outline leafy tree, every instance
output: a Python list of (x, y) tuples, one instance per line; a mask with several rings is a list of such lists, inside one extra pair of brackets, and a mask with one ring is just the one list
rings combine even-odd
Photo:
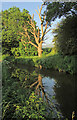
[(47, 6), (46, 11), (44, 11), (46, 15), (46, 21), (51, 22), (51, 20), (55, 20), (58, 16), (59, 18), (64, 15), (65, 16), (72, 14), (73, 16), (76, 15), (77, 15), (77, 2), (44, 2), (44, 6), (45, 4)]
[[(26, 21), (27, 19), (28, 21), (28, 16), (30, 16), (28, 11), (24, 9), (23, 9), (22, 13), (19, 9), (19, 8), (14, 7), (7, 10), (3, 11), (2, 12), (2, 53), (4, 54), (8, 54), (16, 56), (23, 55), (27, 55), (27, 51), (26, 50), (23, 46), (23, 45), (20, 40), (20, 36), (18, 36), (18, 31), (21, 30), (22, 30), (22, 26), (24, 26), (24, 21), (26, 25), (27, 24)], [(30, 48), (29, 50), (31, 51), (31, 47), (33, 46), (28, 45), (25, 47)], [(34, 50), (35, 52), (35, 49)]]
[[(39, 16), (41, 23), (41, 32), (38, 26), (38, 30), (37, 30), (34, 20), (33, 21), (34, 15), (33, 15), (31, 19), (30, 16), (28, 16), (29, 20), (27, 22), (29, 26), (30, 24), (31, 29), (27, 29), (26, 25), (25, 24), (23, 28), (24, 32), (21, 31), (20, 34), (22, 35), (22, 39), (21, 40), (24, 46), (26, 45), (24, 44), (30, 44), (34, 46), (36, 48), (37, 48), (39, 58), (42, 54), (43, 49), (42, 51), (42, 45), (44, 38), (44, 37), (50, 30), (50, 28), (49, 30), (47, 26), (48, 24), (48, 20), (45, 25), (45, 29), (44, 30), (43, 24), (45, 19), (45, 15), (44, 13), (43, 18), (41, 14), (42, 6), (41, 6), (40, 10), (38, 7), (39, 12), (37, 11), (36, 11)], [(35, 42), (34, 44), (31, 38), (31, 33), (33, 37), (34, 35), (35, 41)]]
[(55, 33), (53, 43), (54, 41), (55, 47), (56, 49), (57, 47), (57, 49), (61, 54), (66, 55), (76, 55), (77, 53), (77, 33), (76, 35), (77, 31), (77, 16), (70, 16), (68, 17), (59, 24), (57, 28), (53, 31)]
[(77, 21), (76, 23), (77, 17), (77, 2), (48, 2), (44, 1), (44, 5), (46, 5), (47, 6), (46, 11), (44, 11), (46, 15), (46, 21), (48, 21), (50, 25), (50, 22), (55, 20), (58, 16), (59, 19), (61, 16), (65, 16), (66, 18), (66, 20), (65, 20), (58, 25), (58, 29), (57, 27), (54, 31), (55, 34), (56, 32), (56, 34), (53, 41), (54, 41), (54, 48), (52, 49), (53, 55), (55, 52), (56, 54), (58, 50), (61, 54), (67, 55), (71, 55), (76, 54), (76, 47), (77, 41), (76, 43), (77, 39), (76, 33), (77, 29), (76, 31)]

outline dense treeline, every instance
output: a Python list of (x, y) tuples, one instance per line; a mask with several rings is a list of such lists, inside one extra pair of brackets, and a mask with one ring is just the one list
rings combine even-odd
[(58, 52), (59, 53), (65, 56), (66, 55), (70, 55), (68, 56), (73, 55), (77, 55), (77, 33), (76, 35), (77, 31), (77, 16), (70, 16), (68, 17), (61, 22), (57, 27), (57, 28), (53, 30), (54, 36), (54, 37), (53, 41), (56, 48)]
[(52, 2), (52, 3), (50, 2), (46, 2), (44, 3), (47, 7), (45, 12), (46, 14), (46, 20), (50, 21), (49, 22), (49, 25), (51, 21), (55, 21), (57, 17), (58, 18), (62, 18), (60, 17), (65, 16), (65, 18), (63, 18), (63, 19), (57, 26), (53, 31), (54, 35), (54, 40), (53, 38), (54, 46), (55, 46), (54, 49), (57, 53), (58, 52), (63, 55), (76, 55), (77, 51), (77, 34), (76, 36), (77, 30), (77, 2)]
[(53, 22), (57, 17), (60, 18), (63, 16), (67, 17), (68, 16), (71, 14), (73, 16), (77, 15), (77, 2), (44, 2), (44, 5), (46, 5), (46, 10), (44, 11), (46, 15), (46, 20), (48, 20), (49, 24), (52, 20)]

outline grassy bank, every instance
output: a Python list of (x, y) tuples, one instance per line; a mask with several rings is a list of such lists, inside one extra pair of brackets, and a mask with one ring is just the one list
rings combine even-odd
[(53, 68), (57, 70), (59, 70), (59, 72), (64, 71), (62, 72), (67, 72), (72, 74), (76, 73), (76, 61), (75, 63), (76, 59), (76, 56), (65, 56), (65, 57), (57, 55), (53, 55), (55, 56), (50, 56), (46, 58), (42, 58), (41, 61), (41, 65), (47, 69), (49, 69)]
[(76, 64), (77, 56), (65, 56), (65, 57), (58, 55), (53, 55), (51, 56), (47, 56), (39, 58), (38, 56), (34, 56), (33, 58), (33, 56), (29, 57), (16, 57), (16, 58), (8, 56), (4, 57), (3, 55), (3, 61), (5, 59), (15, 63), (16, 64), (26, 65), (24, 66), (29, 65), (35, 67), (39, 67), (39, 65), (41, 65), (43, 69), (54, 69), (59, 71), (60, 72), (66, 72), (72, 74), (73, 74), (77, 73), (76, 68), (77, 70), (77, 64), (76, 66), (77, 62)]

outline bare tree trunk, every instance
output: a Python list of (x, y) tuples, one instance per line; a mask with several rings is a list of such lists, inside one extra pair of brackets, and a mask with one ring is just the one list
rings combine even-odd
[(42, 44), (41, 42), (38, 46), (38, 56), (41, 57), (42, 55)]

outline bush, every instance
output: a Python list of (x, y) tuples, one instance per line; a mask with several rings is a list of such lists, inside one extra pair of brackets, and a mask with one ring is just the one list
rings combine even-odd
[(20, 118), (21, 117), (27, 120), (32, 119), (39, 119), (37, 120), (42, 119), (46, 120), (45, 119), (46, 113), (46, 108), (45, 107), (46, 105), (44, 101), (42, 101), (42, 98), (37, 98), (39, 97), (35, 95), (33, 91), (28, 100), (25, 99), (25, 105), (20, 106), (22, 105), (13, 105), (16, 107), (15, 112), (15, 117)]
[(60, 55), (53, 55), (55, 56), (50, 56), (41, 58), (40, 60), (40, 64), (41, 64), (43, 68), (50, 69), (58, 69), (61, 73), (61, 71), (70, 73), (71, 74), (77, 73), (76, 68), (76, 61), (77, 57), (75, 56), (66, 56), (64, 57)]
[(29, 65), (34, 66), (34, 63), (32, 59), (30, 58), (16, 58), (14, 62), (17, 64), (25, 65)]

